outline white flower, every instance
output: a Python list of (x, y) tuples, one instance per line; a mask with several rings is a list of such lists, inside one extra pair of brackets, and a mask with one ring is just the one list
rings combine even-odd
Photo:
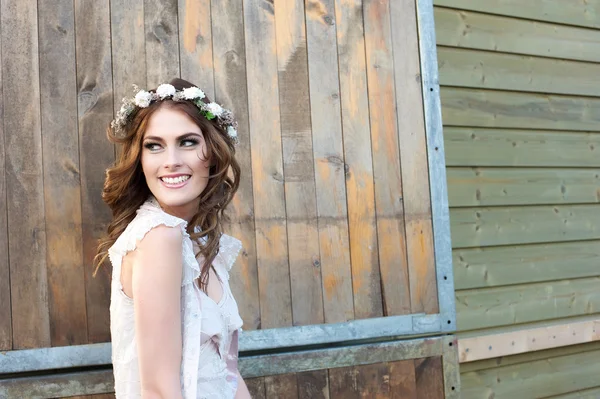
[(232, 126), (228, 126), (227, 131), (228, 136), (234, 139), (237, 138), (237, 133), (236, 129)]
[(176, 91), (175, 87), (169, 84), (162, 84), (156, 89), (156, 94), (162, 99), (173, 96), (176, 92)]
[(185, 88), (183, 91), (183, 98), (190, 100), (197, 99), (201, 99), (205, 98), (205, 94), (202, 90), (197, 87), (188, 87), (190, 88)]
[(223, 113), (223, 109), (219, 104), (215, 103), (210, 103), (205, 105), (205, 110), (218, 117)]
[(138, 107), (145, 108), (149, 106), (151, 102), (152, 98), (152, 94), (151, 93), (144, 90), (140, 90), (135, 96), (134, 102)]

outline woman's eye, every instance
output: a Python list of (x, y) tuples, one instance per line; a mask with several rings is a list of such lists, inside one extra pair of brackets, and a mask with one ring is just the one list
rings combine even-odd
[(184, 147), (189, 147), (197, 145), (200, 142), (196, 139), (184, 139), (183, 141), (182, 139), (181, 145)]
[(151, 151), (155, 151), (160, 149), (160, 145), (157, 143), (147, 143), (143, 145), (145, 148)]

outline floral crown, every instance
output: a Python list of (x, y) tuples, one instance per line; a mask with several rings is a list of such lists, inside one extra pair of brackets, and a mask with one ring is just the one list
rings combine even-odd
[(155, 92), (151, 92), (139, 89), (136, 85), (133, 86), (135, 94), (134, 98), (123, 98), (122, 105), (115, 118), (111, 123), (111, 127), (117, 135), (124, 133), (124, 129), (128, 122), (131, 114), (138, 108), (145, 108), (155, 101), (161, 101), (167, 99), (171, 99), (178, 102), (187, 100), (196, 105), (202, 115), (208, 120), (216, 119), (217, 124), (224, 129), (229, 137), (237, 144), (237, 124), (231, 111), (214, 102), (206, 103), (202, 100), (206, 97), (204, 92), (197, 87), (193, 86), (182, 90), (177, 90), (172, 84), (160, 84)]

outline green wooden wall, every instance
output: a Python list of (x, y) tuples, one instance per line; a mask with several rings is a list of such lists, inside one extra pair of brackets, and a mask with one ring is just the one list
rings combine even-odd
[[(600, 317), (600, 0), (569, 2), (562, 0), (435, 0), (435, 14), (451, 220), (458, 328), (463, 338)], [(461, 367), (463, 399), (480, 398), (600, 397), (600, 346), (585, 344), (570, 352), (563, 348), (465, 364)]]

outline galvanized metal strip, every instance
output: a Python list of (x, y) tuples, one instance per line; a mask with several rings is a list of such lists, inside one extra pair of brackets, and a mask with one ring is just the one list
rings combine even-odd
[(431, 197), (435, 255), (439, 305), (442, 319), (441, 332), (447, 332), (456, 331), (456, 319), (450, 225), (445, 160), (437, 56), (433, 7), (432, 0), (417, 0), (417, 20), (421, 61), (421, 70), (424, 106)]
[(114, 392), (114, 386), (113, 371), (110, 369), (104, 370), (92, 371), (44, 376), (36, 376), (21, 378), (0, 379), (0, 398), (18, 398), (39, 399), (68, 397), (78, 395), (90, 395)]
[(248, 331), (244, 331), (240, 339), (240, 351), (250, 351), (323, 344), (371, 339), (388, 338), (400, 336), (436, 333), (440, 331), (442, 323), (438, 314), (433, 315), (417, 314), (366, 319), (334, 324), (326, 324)]
[(443, 352), (443, 337), (435, 337), (370, 344), (316, 350), (302, 351), (245, 357), (239, 360), (239, 371), (246, 378), (319, 370), (348, 366), (370, 364), (436, 356), (441, 356)]
[(460, 399), (460, 376), (458, 356), (458, 349), (457, 338), (453, 335), (443, 337), (443, 352), (442, 363), (444, 380), (445, 398), (454, 399)]

